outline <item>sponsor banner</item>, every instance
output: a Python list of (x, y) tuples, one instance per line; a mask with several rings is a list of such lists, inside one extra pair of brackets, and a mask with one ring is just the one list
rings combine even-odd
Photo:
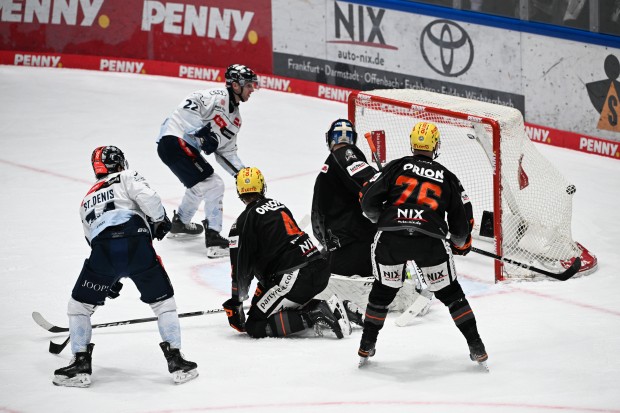
[(526, 123), (526, 133), (532, 141), (575, 150), (583, 152), (599, 155), (616, 159), (620, 159), (620, 142), (607, 140), (596, 137), (560, 130), (534, 124)]
[[(169, 76), (175, 77), (216, 82), (220, 83), (224, 81), (224, 68), (220, 67), (197, 66), (178, 63), (132, 59), (124, 59), (107, 57), (4, 51), (0, 50), (0, 64), (7, 65), (83, 69)], [(567, 148), (617, 159), (620, 159), (620, 143), (528, 123), (526, 122), (526, 132), (531, 141)], [(349, 95), (354, 90), (309, 81), (270, 75), (265, 75), (258, 73), (260, 88), (304, 95), (338, 102), (347, 103)], [(375, 141), (378, 148), (382, 145), (380, 141)]]
[(527, 121), (537, 124), (547, 125), (561, 130), (580, 131), (584, 134), (620, 142), (620, 83), (618, 77), (620, 70), (620, 49), (580, 43), (561, 39), (554, 39), (541, 36), (528, 35), (524, 37), (523, 60), (531, 63), (523, 66), (524, 78), (528, 104)]
[[(520, 33), (501, 29), (453, 21), (430, 16), (412, 14), (383, 8), (331, 0), (312, 0), (290, 4), (285, 0), (272, 0), (273, 26), (274, 74), (335, 85), (360, 90), (383, 88), (416, 88), (512, 106), (525, 113), (525, 100), (522, 92), (520, 50)], [(306, 26), (325, 28), (308, 36)], [(306, 25), (298, 26), (297, 21), (304, 21)], [(492, 41), (500, 37), (502, 42)]]
[(325, 60), (274, 52), (273, 61), (274, 72), (282, 76), (339, 86), (344, 88), (358, 90), (368, 90), (388, 88), (401, 89), (414, 89), (435, 92), (517, 108), (523, 113), (525, 109), (525, 98), (521, 95), (431, 79), (399, 73), (391, 72)]
[(244, 63), (258, 72), (271, 73), (271, 0), (255, 0), (251, 2), (240, 0), (210, 0), (207, 7), (201, 0), (178, 0), (174, 1), (156, 0), (128, 1), (122, 0), (1, 0), (0, 5), (0, 49), (6, 50), (87, 55), (106, 55), (121, 58), (153, 60), (225, 67), (233, 63)]

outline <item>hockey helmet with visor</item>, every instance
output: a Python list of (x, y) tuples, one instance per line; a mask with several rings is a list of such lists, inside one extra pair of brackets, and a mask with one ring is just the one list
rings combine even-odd
[(355, 145), (357, 140), (357, 133), (353, 125), (349, 120), (345, 119), (338, 119), (332, 123), (329, 129), (326, 133), (326, 142), (330, 150), (335, 144), (345, 143)]
[(232, 87), (233, 83), (236, 82), (243, 88), (247, 84), (251, 84), (256, 90), (258, 87), (258, 80), (257, 76), (253, 70), (248, 67), (244, 65), (238, 64), (234, 64), (227, 67), (225, 74), (226, 87)]
[(128, 169), (128, 163), (122, 151), (117, 146), (100, 146), (94, 150), (91, 156), (91, 163), (96, 177), (100, 178), (112, 173), (119, 172), (119, 166), (121, 171), (122, 170)]

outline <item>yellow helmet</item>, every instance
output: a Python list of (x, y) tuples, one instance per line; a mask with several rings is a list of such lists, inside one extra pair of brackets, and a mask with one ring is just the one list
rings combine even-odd
[(248, 167), (240, 169), (236, 177), (236, 184), (237, 192), (239, 196), (246, 194), (254, 193), (264, 195), (266, 188), (264, 177), (260, 170), (255, 167)]
[(429, 122), (418, 122), (413, 128), (410, 135), (410, 142), (412, 150), (435, 152), (439, 149), (440, 139), (440, 134), (436, 125)]

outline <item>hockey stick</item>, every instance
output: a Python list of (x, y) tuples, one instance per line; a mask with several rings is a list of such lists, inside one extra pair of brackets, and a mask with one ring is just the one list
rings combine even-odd
[(372, 140), (372, 136), (370, 132), (366, 132), (364, 135), (367, 141), (371, 151), (372, 156), (380, 172), (383, 169), (380, 161), (378, 156), (376, 147), (373, 141)]
[(239, 169), (238, 169), (227, 159), (223, 156), (218, 154), (216, 154), (216, 157), (222, 160), (230, 169), (234, 171), (235, 175), (239, 173)]
[(472, 247), (470, 251), (492, 258), (501, 262), (505, 262), (549, 277), (561, 281), (565, 281), (569, 279), (577, 273), (581, 266), (581, 261), (580, 257), (577, 257), (570, 267), (561, 273), (554, 273), (506, 258), (487, 251)]
[[(50, 323), (38, 312), (33, 312), (32, 315), (33, 319), (36, 323), (47, 331), (55, 333), (68, 332), (70, 328), (56, 326)], [(98, 328), (110, 327), (122, 325), (135, 324), (147, 322), (156, 321), (158, 317), (151, 317), (147, 318), (137, 319), (91, 325), (93, 329)], [(60, 354), (71, 340), (69, 335), (62, 343), (58, 344), (50, 340), (49, 347), (49, 352), (53, 354)], [(221, 309), (215, 309), (203, 311), (184, 313), (179, 314), (178, 317), (181, 318), (224, 312), (225, 311), (222, 307)]]
[[(41, 327), (50, 332), (55, 333), (68, 332), (70, 328), (53, 325), (49, 322), (38, 312), (33, 312), (32, 315), (33, 320)], [(142, 323), (156, 321), (158, 321), (158, 317), (148, 317), (150, 318), (132, 319), (128, 320), (97, 324), (92, 325), (92, 329)], [(224, 312), (224, 308), (218, 308), (209, 310), (177, 314), (179, 318), (183, 318), (203, 315)]]

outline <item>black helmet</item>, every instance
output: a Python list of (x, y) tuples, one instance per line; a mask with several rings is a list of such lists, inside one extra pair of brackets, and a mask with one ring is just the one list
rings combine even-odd
[(357, 133), (353, 125), (349, 120), (345, 119), (338, 119), (332, 123), (329, 129), (326, 133), (326, 143), (330, 149), (335, 145), (341, 143), (347, 143), (355, 145), (357, 138)]
[(94, 150), (91, 157), (91, 161), (94, 172), (97, 178), (101, 178), (111, 173), (119, 172), (118, 167), (120, 166), (122, 171), (128, 168), (128, 164), (122, 151), (117, 146), (101, 146)]
[(244, 65), (238, 64), (233, 64), (228, 67), (225, 73), (226, 87), (232, 87), (233, 82), (237, 82), (242, 87), (249, 82), (256, 84), (258, 80), (257, 76), (252, 69)]

